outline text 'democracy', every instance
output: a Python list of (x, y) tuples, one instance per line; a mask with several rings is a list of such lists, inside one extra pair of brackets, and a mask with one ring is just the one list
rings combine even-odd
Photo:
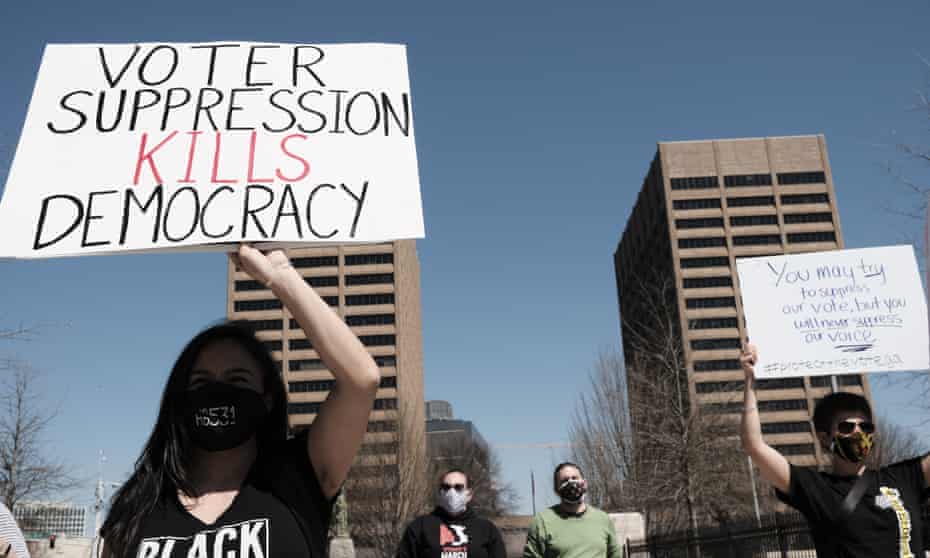
[(376, 44), (307, 45), (228, 42), (196, 44), (47, 45), (26, 120), (0, 206), (0, 256), (41, 257), (146, 250), (169, 251), (242, 242), (273, 242), (286, 245), (326, 242), (372, 242), (424, 236), (405, 47), (398, 45)]

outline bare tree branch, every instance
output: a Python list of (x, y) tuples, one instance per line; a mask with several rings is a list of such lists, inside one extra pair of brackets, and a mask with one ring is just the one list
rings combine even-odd
[(39, 373), (21, 362), (14, 362), (8, 370), (8, 375), (0, 384), (2, 399), (0, 403), (0, 497), (8, 508), (13, 509), (17, 502), (47, 497), (76, 486), (78, 481), (70, 475), (65, 464), (48, 456), (45, 436), (57, 413), (56, 409), (45, 404), (36, 383)]
[[(608, 510), (639, 511), (645, 514), (650, 531), (695, 529), (702, 524), (725, 521), (751, 512), (750, 480), (746, 460), (739, 448), (735, 418), (691, 400), (674, 288), (670, 277), (656, 274), (638, 280), (634, 285), (627, 285), (629, 297), (623, 299), (637, 307), (624, 315), (634, 317), (623, 322), (625, 361), (616, 353), (604, 352), (596, 360), (588, 391), (578, 399), (570, 429), (576, 460), (588, 476), (591, 502)], [(738, 396), (741, 383), (735, 380), (719, 393), (700, 395), (724, 403)]]
[(371, 445), (363, 446), (346, 486), (346, 498), (349, 510), (349, 522), (352, 535), (358, 547), (367, 549), (368, 555), (377, 558), (393, 558), (405, 527), (417, 515), (426, 511), (430, 503), (432, 484), (426, 476), (429, 466), (425, 443), (425, 424), (415, 419), (419, 415), (403, 405), (397, 412), (397, 432), (385, 434), (384, 438), (390, 440), (379, 446)]

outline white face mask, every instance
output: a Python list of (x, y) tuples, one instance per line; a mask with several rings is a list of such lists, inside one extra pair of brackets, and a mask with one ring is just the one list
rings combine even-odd
[(444, 510), (451, 515), (457, 515), (465, 511), (468, 502), (469, 490), (458, 491), (454, 489), (450, 489), (444, 491), (440, 490), (438, 494), (438, 505)]

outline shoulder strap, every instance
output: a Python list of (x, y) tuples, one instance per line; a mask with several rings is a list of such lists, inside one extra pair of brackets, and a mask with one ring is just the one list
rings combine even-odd
[(866, 470), (858, 477), (853, 486), (842, 502), (840, 510), (843, 517), (850, 515), (855, 509), (861, 500), (867, 487), (871, 473), (870, 471)]

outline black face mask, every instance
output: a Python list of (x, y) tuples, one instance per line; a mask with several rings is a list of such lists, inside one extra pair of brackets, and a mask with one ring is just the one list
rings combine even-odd
[(561, 499), (565, 502), (571, 504), (577, 504), (581, 502), (583, 497), (586, 492), (586, 488), (583, 482), (584, 481), (572, 479), (564, 481), (559, 487), (558, 492)]
[(199, 447), (209, 452), (228, 450), (239, 446), (249, 440), (263, 423), (267, 415), (267, 410), (262, 395), (250, 389), (219, 382), (210, 382), (187, 393), (185, 416), (186, 424), (192, 440)]

